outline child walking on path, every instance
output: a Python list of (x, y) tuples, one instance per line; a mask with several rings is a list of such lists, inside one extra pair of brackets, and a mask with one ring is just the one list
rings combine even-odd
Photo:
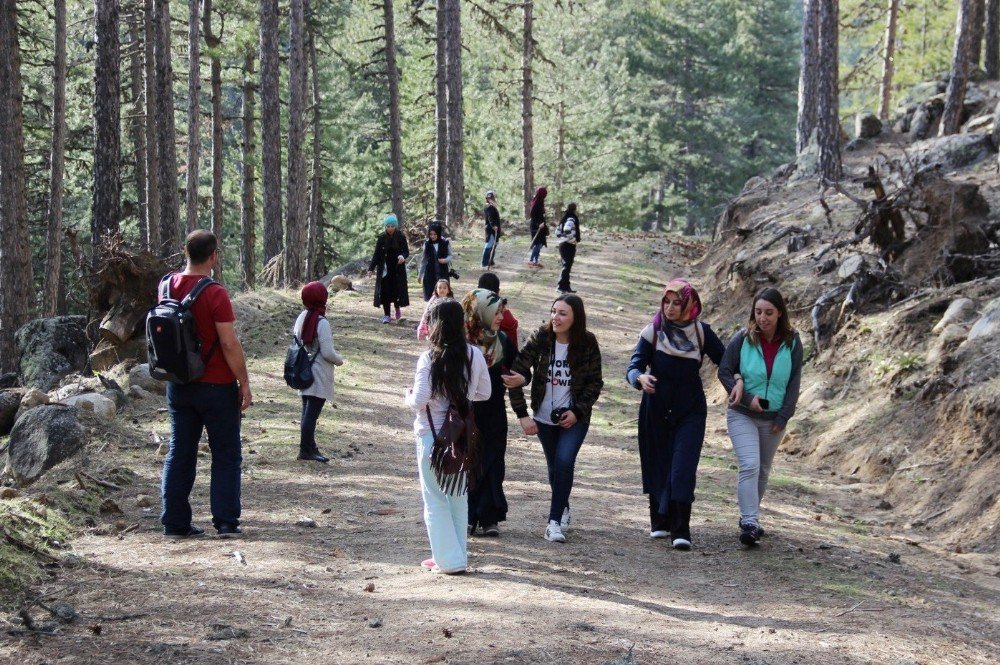
[(431, 297), (427, 303), (417, 329), (417, 339), (421, 341), (427, 339), (429, 332), (429, 314), (439, 301), (448, 298), (454, 298), (452, 289), (449, 281), (445, 279), (440, 279), (435, 285), (434, 291)]
[(431, 457), (435, 444), (432, 426), (439, 432), (449, 408), (465, 414), (470, 402), (489, 400), (491, 393), (490, 380), (486, 362), (480, 349), (465, 342), (464, 313), (461, 304), (453, 300), (443, 300), (434, 307), (430, 316), (430, 349), (422, 354), (418, 360), (413, 386), (407, 390), (405, 402), (415, 413), (414, 429), (420, 482), (424, 505), (424, 517), (433, 558), (423, 561), (422, 566), (434, 572), (453, 574), (464, 573), (467, 567), (467, 537), (468, 513), (467, 484), (460, 479), (445, 478), (432, 467)]
[(777, 289), (767, 287), (758, 292), (752, 300), (747, 326), (736, 334), (728, 344), (718, 371), (718, 377), (729, 394), (727, 425), (739, 466), (737, 493), (740, 513), (740, 542), (748, 547), (756, 545), (763, 534), (759, 521), (760, 503), (765, 492), (774, 457), (788, 422), (794, 414), (798, 400), (803, 359), (803, 347), (798, 333), (792, 328), (783, 296)]
[(302, 401), (302, 414), (300, 422), (300, 444), (298, 460), (328, 463), (328, 458), (319, 451), (315, 438), (316, 424), (326, 401), (334, 399), (334, 367), (344, 365), (344, 360), (335, 349), (330, 322), (325, 318), (328, 290), (321, 282), (314, 281), (305, 285), (300, 293), (305, 308), (298, 316), (293, 327), (293, 334), (298, 337), (310, 355), (315, 357), (312, 367), (314, 380), (311, 386), (299, 391)]

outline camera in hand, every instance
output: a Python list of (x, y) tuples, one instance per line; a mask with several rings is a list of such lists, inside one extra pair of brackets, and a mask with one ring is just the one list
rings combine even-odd
[(758, 398), (758, 402), (762, 409), (767, 410), (769, 410), (770, 405), (768, 400), (764, 398)]
[(571, 409), (564, 407), (560, 407), (552, 410), (550, 414), (550, 421), (554, 424), (558, 424), (564, 414)]

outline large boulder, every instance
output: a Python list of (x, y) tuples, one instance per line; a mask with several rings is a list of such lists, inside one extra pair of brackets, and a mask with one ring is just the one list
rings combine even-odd
[(943, 113), (944, 105), (944, 101), (943, 96), (938, 96), (927, 100), (919, 105), (912, 117), (909, 128), (909, 132), (913, 140), (919, 140), (926, 139), (937, 126), (937, 122)]
[(9, 466), (16, 481), (23, 485), (31, 484), (55, 465), (72, 457), (83, 448), (86, 436), (75, 408), (61, 405), (44, 405), (26, 412), (16, 422), (10, 436), (9, 445)]
[(128, 381), (130, 386), (138, 386), (152, 393), (163, 395), (166, 393), (166, 382), (160, 381), (154, 378), (150, 375), (148, 363), (144, 363), (132, 367), (128, 375)]
[(951, 171), (977, 162), (992, 156), (995, 152), (988, 135), (977, 133), (957, 134), (917, 142), (911, 145), (909, 153), (911, 159), (917, 168), (935, 165), (946, 171)]
[(882, 131), (883, 126), (881, 120), (874, 114), (870, 112), (856, 114), (855, 121), (855, 137), (865, 139), (877, 137)]
[(57, 386), (62, 378), (70, 373), (84, 370), (87, 365), (90, 344), (86, 335), (86, 316), (63, 316), (53, 318), (32, 320), (26, 324), (15, 333), (17, 351), (21, 360), (21, 373), (24, 385), (48, 391)]
[(100, 420), (105, 423), (113, 420), (117, 412), (117, 408), (115, 400), (98, 393), (84, 393), (86, 394), (77, 395), (63, 399), (60, 403), (78, 408), (79, 410), (92, 413)]
[(20, 406), (21, 396), (20, 392), (10, 391), (0, 392), (0, 435), (5, 435), (9, 433), (13, 427), (17, 412)]

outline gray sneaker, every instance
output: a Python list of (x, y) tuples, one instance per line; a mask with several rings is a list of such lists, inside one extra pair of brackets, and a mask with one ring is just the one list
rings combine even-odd
[(546, 528), (544, 536), (546, 540), (553, 542), (564, 543), (566, 542), (566, 538), (561, 528), (560, 523), (554, 520), (550, 520)]
[(560, 522), (560, 526), (563, 531), (568, 531), (570, 527), (571, 521), (571, 512), (568, 506), (564, 510)]

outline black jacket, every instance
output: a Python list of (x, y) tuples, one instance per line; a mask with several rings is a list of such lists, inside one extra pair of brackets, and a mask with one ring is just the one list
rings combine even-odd
[(500, 216), (496, 206), (488, 203), (484, 209), (486, 241), (494, 234), (498, 239), (502, 233)]
[(391, 275), (395, 285), (399, 306), (404, 307), (409, 305), (407, 285), (406, 265), (398, 265), (398, 256), (409, 257), (408, 243), (398, 229), (391, 238), (384, 232), (378, 236), (375, 249), (368, 269), (376, 273), (376, 281), (374, 293), (374, 307), (382, 307), (381, 301), (383, 278), (383, 266), (387, 274), (387, 278)]

